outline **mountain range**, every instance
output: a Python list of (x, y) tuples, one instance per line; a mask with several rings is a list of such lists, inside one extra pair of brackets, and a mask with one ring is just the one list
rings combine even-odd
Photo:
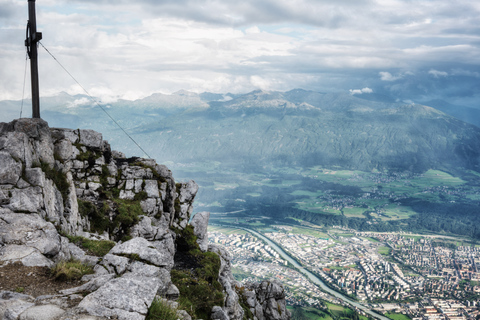
[[(312, 166), (317, 165), (366, 170), (384, 170), (421, 172), (433, 168), (452, 172), (461, 167), (480, 172), (480, 128), (434, 108), (423, 105), (391, 101), (388, 97), (364, 94), (359, 95), (324, 93), (297, 89), (286, 92), (255, 91), (245, 94), (221, 94), (207, 93), (199, 94), (183, 91), (170, 95), (156, 94), (135, 101), (121, 100), (109, 104), (99, 103), (145, 150), (150, 156), (162, 162), (168, 161), (186, 163), (190, 162), (217, 161), (228, 163), (272, 163), (282, 165)], [(42, 99), (42, 116), (51, 126), (102, 130), (114, 147), (121, 145), (124, 150), (133, 154), (138, 153), (135, 146), (88, 97), (81, 95), (73, 96), (63, 93), (57, 96)], [(12, 116), (16, 102), (2, 101), (0, 105), (6, 117)], [(460, 109), (434, 101), (445, 112), (460, 113)], [(471, 123), (479, 120), (473, 116), (476, 111), (463, 109)]]

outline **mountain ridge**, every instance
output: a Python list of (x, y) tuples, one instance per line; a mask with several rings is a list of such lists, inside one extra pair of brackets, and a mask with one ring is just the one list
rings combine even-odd
[[(463, 125), (461, 121), (430, 107), (412, 103), (392, 102), (382, 96), (370, 100), (364, 98), (369, 94), (355, 95), (344, 93), (324, 93), (299, 89), (284, 92), (256, 90), (246, 94), (230, 94), (196, 93), (181, 91), (171, 95), (157, 94), (133, 101), (121, 100), (104, 106), (111, 115), (138, 140), (153, 147), (149, 153), (162, 161), (189, 162), (195, 158), (213, 160), (242, 159), (246, 161), (284, 159), (285, 163), (337, 165), (352, 169), (373, 170), (413, 170), (417, 172), (433, 168), (452, 170), (459, 166), (478, 171), (479, 128), (471, 125)], [(85, 96), (78, 95), (69, 98), (66, 106), (61, 104), (62, 98), (46, 98), (44, 116), (55, 126), (101, 128), (114, 144), (123, 140), (118, 129), (112, 126), (107, 118), (97, 116), (98, 108), (87, 101)], [(132, 154), (135, 146), (127, 143), (125, 151)]]

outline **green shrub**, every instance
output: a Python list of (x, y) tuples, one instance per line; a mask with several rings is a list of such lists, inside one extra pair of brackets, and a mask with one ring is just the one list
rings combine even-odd
[(64, 204), (66, 203), (66, 200), (68, 196), (68, 193), (70, 186), (67, 179), (66, 174), (59, 170), (52, 168), (49, 164), (45, 162), (41, 162), (40, 165), (41, 170), (45, 173), (46, 178), (51, 179), (57, 188), (60, 192), (62, 196)]
[(118, 199), (114, 200), (118, 207), (117, 208), (118, 214), (115, 218), (114, 222), (115, 222), (116, 226), (119, 225), (125, 229), (128, 229), (139, 221), (139, 216), (144, 214), (138, 201), (133, 201)]
[(93, 240), (78, 236), (68, 236), (67, 234), (67, 238), (73, 243), (87, 250), (87, 253), (96, 256), (102, 257), (108, 253), (115, 245), (115, 242), (106, 240)]
[(16, 287), (15, 290), (15, 292), (19, 293), (23, 293), (25, 290), (25, 288), (23, 287)]
[(88, 161), (88, 162), (90, 166), (94, 165), (96, 159), (100, 158), (102, 154), (101, 152), (95, 151), (88, 149), (84, 152), (82, 150), (82, 145), (78, 143), (73, 144), (80, 152), (81, 153), (76, 156), (76, 160), (83, 161)]
[(77, 199), (79, 211), (82, 217), (87, 217), (90, 222), (91, 231), (101, 234), (109, 229), (111, 222), (108, 215), (110, 208), (106, 202), (102, 202), (100, 210), (96, 205), (91, 202)]
[(100, 182), (102, 186), (102, 190), (105, 190), (108, 186), (108, 177), (110, 176), (110, 172), (107, 165), (102, 165), (100, 178)]
[(84, 275), (93, 273), (93, 268), (76, 260), (70, 260), (68, 261), (62, 261), (56, 264), (51, 270), (53, 276), (55, 280), (64, 281), (68, 281), (81, 279)]
[(143, 191), (139, 191), (141, 192), (135, 194), (134, 199), (135, 201), (139, 201), (144, 200), (148, 198), (148, 196), (147, 192)]
[(180, 270), (172, 269), (171, 272), (172, 282), (176, 285), (180, 292), (179, 303), (194, 319), (209, 319), (213, 306), (218, 305), (223, 305), (224, 295), (218, 286), (222, 286), (215, 280), (218, 285), (214, 285), (210, 282), (198, 276), (195, 270)]
[(160, 299), (159, 298), (155, 298), (148, 310), (147, 317), (146, 315), (146, 320), (177, 320), (178, 318), (177, 313), (177, 309), (170, 307), (167, 303)]
[(211, 310), (215, 305), (223, 305), (223, 289), (218, 280), (218, 276), (221, 262), (217, 254), (210, 252), (205, 253), (200, 250), (197, 242), (197, 238), (193, 233), (193, 227), (189, 225), (182, 231), (177, 230), (177, 246), (176, 263), (181, 260), (182, 267), (172, 270), (171, 273), (172, 282), (176, 285), (180, 292), (179, 304), (195, 319), (209, 319)]

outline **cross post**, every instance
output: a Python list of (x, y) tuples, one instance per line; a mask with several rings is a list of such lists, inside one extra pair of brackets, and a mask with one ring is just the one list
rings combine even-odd
[(38, 68), (38, 59), (37, 42), (42, 39), (42, 32), (37, 32), (36, 19), (35, 0), (28, 0), (29, 19), (27, 24), (25, 45), (27, 48), (27, 52), (30, 59), (31, 71), (31, 79), (32, 101), (32, 118), (40, 118), (40, 108), (39, 91)]

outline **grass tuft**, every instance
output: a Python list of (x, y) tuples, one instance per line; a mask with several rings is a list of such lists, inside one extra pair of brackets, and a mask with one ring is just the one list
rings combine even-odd
[(167, 304), (164, 300), (157, 298), (155, 298), (148, 310), (147, 317), (146, 315), (146, 320), (177, 320), (178, 318), (177, 313), (177, 309), (173, 308)]
[(73, 243), (87, 250), (87, 253), (95, 256), (102, 257), (108, 253), (115, 245), (115, 242), (106, 240), (93, 240), (89, 239), (79, 236), (73, 236), (67, 235), (66, 237)]
[(93, 269), (89, 266), (78, 261), (73, 259), (68, 261), (62, 261), (56, 264), (51, 270), (53, 276), (55, 280), (62, 281), (66, 281), (77, 280), (81, 279), (84, 275), (93, 273)]

